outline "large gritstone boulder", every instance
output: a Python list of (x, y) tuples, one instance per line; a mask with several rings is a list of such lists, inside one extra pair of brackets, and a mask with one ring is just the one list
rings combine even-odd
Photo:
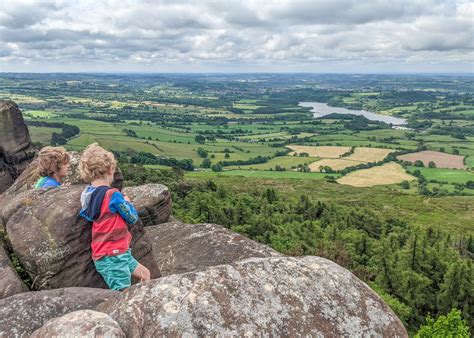
[[(22, 192), (33, 189), (35, 184), (39, 178), (39, 175), (36, 169), (38, 165), (36, 157), (10, 187), (10, 188), (3, 193), (2, 199), (9, 199)], [(68, 153), (70, 157), (70, 169), (68, 175), (65, 179), (63, 185), (84, 184), (80, 176), (78, 168), (81, 153), (72, 151)], [(122, 191), (123, 183), (123, 176), (119, 167), (117, 167), (114, 177), (114, 181), (112, 185)]]
[[(67, 187), (30, 190), (23, 192), (8, 200), (3, 199), (3, 204), (0, 210), (0, 223), (5, 225), (11, 247), (30, 276), (33, 282), (32, 289), (40, 290), (76, 286), (99, 287), (106, 287), (102, 278), (96, 271), (91, 256), (91, 224), (78, 215), (80, 208), (80, 197), (85, 185), (73, 185)], [(141, 263), (150, 269), (152, 278), (156, 278), (160, 276), (158, 267), (153, 256), (152, 245), (145, 235), (143, 224), (140, 220), (135, 224), (129, 227), (132, 237), (131, 249), (134, 257)], [(150, 185), (146, 191), (164, 191), (166, 187), (159, 185)], [(139, 200), (142, 189), (138, 187), (139, 193), (132, 188), (127, 191)], [(156, 218), (149, 221), (156, 222)], [(148, 208), (154, 208), (150, 204)], [(163, 214), (157, 211), (156, 214)]]
[(98, 306), (97, 310), (107, 313), (117, 322), (128, 337), (187, 336), (246, 336), (303, 337), (308, 336), (331, 337), (358, 337), (362, 336), (407, 337), (406, 329), (389, 307), (364, 283), (347, 270), (324, 258), (307, 256), (299, 258), (288, 257), (254, 258), (227, 265), (212, 267), (202, 271), (170, 276), (138, 284), (123, 292), (117, 297)]
[(49, 320), (63, 315), (73, 311), (87, 309), (93, 309), (99, 304), (105, 301), (110, 300), (119, 295), (117, 291), (89, 288), (67, 288), (61, 289), (22, 293), (0, 300), (0, 337), (29, 337), (33, 331), (41, 327)]
[(0, 100), (0, 194), (6, 190), (22, 172), (27, 166), (36, 153), (31, 146), (31, 141), (29, 133), (21, 112), (17, 105), (12, 101), (6, 101)]
[(252, 257), (262, 257), (281, 256), (280, 254), (269, 247), (249, 239), (231, 231), (219, 225), (213, 224), (187, 224), (179, 222), (170, 222), (144, 228), (153, 246), (153, 251), (163, 276), (174, 274), (188, 272), (205, 269), (210, 266), (226, 264)]
[(135, 207), (139, 211), (139, 215), (145, 227), (152, 225), (160, 224), (168, 221), (172, 210), (171, 196), (169, 190), (166, 186), (158, 184), (147, 184), (133, 187), (128, 187), (123, 190), (124, 194), (131, 198)]
[(39, 329), (34, 332), (29, 338), (55, 337), (59, 338), (66, 337), (88, 337), (93, 338), (97, 337), (118, 338), (125, 338), (125, 334), (117, 323), (106, 314), (100, 312), (89, 310), (78, 310), (80, 311), (75, 311), (49, 321)]

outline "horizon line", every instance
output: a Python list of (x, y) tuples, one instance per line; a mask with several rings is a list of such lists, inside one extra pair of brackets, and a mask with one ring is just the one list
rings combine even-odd
[(222, 71), (208, 72), (139, 72), (109, 71), (105, 72), (85, 71), (62, 71), (40, 72), (33, 71), (25, 72), (19, 71), (11, 72), (0, 71), (0, 74), (76, 74), (121, 75), (150, 75), (167, 74), (188, 75), (211, 74), (226, 74), (230, 75), (249, 74), (271, 74), (275, 75), (304, 74), (335, 75), (474, 75), (474, 71), (470, 72), (312, 72), (304, 71), (282, 72), (268, 72), (263, 71), (247, 72), (226, 72)]

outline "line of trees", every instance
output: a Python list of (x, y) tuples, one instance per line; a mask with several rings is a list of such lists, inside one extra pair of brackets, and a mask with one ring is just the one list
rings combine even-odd
[(192, 159), (185, 159), (179, 160), (175, 158), (159, 157), (151, 153), (142, 151), (137, 153), (128, 154), (124, 152), (114, 152), (120, 163), (128, 163), (146, 165), (162, 165), (171, 167), (175, 167), (184, 170), (189, 171), (193, 171), (195, 167), (194, 167)]
[(271, 157), (264, 156), (258, 155), (257, 157), (251, 158), (247, 160), (239, 160), (229, 161), (223, 160), (225, 161), (221, 161), (218, 163), (222, 166), (241, 165), (250, 165), (255, 164), (266, 163)]

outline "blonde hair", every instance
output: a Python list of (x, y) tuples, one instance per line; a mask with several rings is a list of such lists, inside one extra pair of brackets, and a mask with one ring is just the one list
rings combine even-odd
[(79, 172), (81, 177), (84, 181), (89, 183), (95, 179), (103, 178), (107, 175), (111, 168), (116, 168), (116, 161), (113, 154), (99, 146), (96, 142), (88, 146), (83, 153), (80, 159), (79, 164)]
[(63, 147), (55, 147), (47, 146), (42, 148), (38, 154), (38, 166), (37, 170), (39, 175), (44, 177), (46, 176), (50, 176), (60, 171), (62, 166), (70, 162), (70, 158), (69, 155)]

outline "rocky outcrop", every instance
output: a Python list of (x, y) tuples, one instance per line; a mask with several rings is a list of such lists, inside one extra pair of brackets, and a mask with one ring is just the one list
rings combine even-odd
[(269, 247), (249, 239), (231, 231), (219, 225), (213, 224), (187, 224), (180, 222), (171, 222), (147, 227), (146, 226), (145, 230), (153, 246), (153, 251), (163, 276), (174, 274), (189, 272), (204, 269), (211, 266), (226, 264), (252, 257), (264, 257), (281, 256), (280, 254)]
[(117, 297), (98, 306), (98, 310), (109, 314), (129, 337), (179, 336), (242, 336), (246, 335), (293, 336), (366, 336), (407, 337), (407, 333), (400, 321), (386, 304), (364, 283), (347, 270), (326, 259), (308, 256), (299, 258), (286, 257), (254, 258), (227, 265), (212, 267), (202, 271), (169, 276), (136, 285), (123, 292)]
[[(3, 199), (3, 204), (0, 210), (0, 222), (6, 226), (6, 230), (11, 246), (33, 281), (33, 289), (40, 290), (76, 286), (99, 287), (106, 287), (101, 276), (97, 273), (91, 258), (90, 244), (91, 240), (91, 224), (77, 215), (80, 209), (80, 194), (84, 188), (83, 184), (53, 189), (44, 189), (28, 190), (8, 199)], [(152, 252), (152, 245), (145, 235), (142, 221), (129, 227), (132, 237), (131, 249), (135, 258), (150, 269), (153, 278), (159, 277), (159, 271)], [(142, 193), (149, 195), (154, 191), (162, 192), (166, 187), (159, 185), (149, 185), (147, 189), (140, 188), (136, 192), (133, 187), (127, 191), (139, 201)], [(157, 222), (152, 217), (149, 222)], [(154, 208), (149, 203), (148, 208)]]
[(92, 338), (96, 337), (119, 338), (125, 338), (125, 334), (117, 323), (107, 315), (100, 312), (89, 310), (79, 310), (51, 320), (33, 333), (29, 338), (54, 337), (88, 337)]
[(13, 267), (1, 240), (0, 241), (0, 299), (8, 297), (18, 293), (24, 292), (28, 290), (26, 286), (22, 281)]
[(4, 101), (0, 100), (0, 194), (6, 190), (23, 171), (34, 156), (35, 152), (31, 145), (31, 141), (27, 126), (24, 122), (22, 114), (17, 105), (12, 101)]
[(41, 327), (49, 320), (77, 310), (89, 309), (93, 309), (99, 304), (105, 301), (110, 300), (119, 295), (119, 292), (108, 290), (89, 288), (67, 288), (62, 289), (22, 293), (0, 300), (0, 337), (28, 337), (37, 329)]
[(139, 212), (140, 218), (144, 226), (154, 225), (167, 222), (170, 216), (172, 207), (171, 198), (169, 190), (166, 186), (158, 184), (147, 184), (145, 185), (137, 186), (123, 189), (123, 193), (131, 198), (135, 207)]
[[(151, 270), (154, 278), (158, 277), (158, 261), (168, 276), (138, 284), (102, 302), (100, 294), (92, 298), (90, 288), (69, 288), (42, 292), (22, 293), (0, 300), (0, 336), (29, 336), (34, 330), (36, 336), (60, 336), (66, 333), (91, 336), (104, 334), (135, 337), (174, 336), (242, 336), (246, 335), (295, 336), (376, 336), (407, 337), (406, 331), (398, 318), (369, 287), (348, 271), (328, 260), (316, 257), (283, 257), (271, 249), (214, 224), (186, 224), (175, 221), (156, 225), (150, 225), (166, 218), (160, 209), (169, 194), (164, 186), (156, 185), (123, 189), (136, 203), (149, 226), (145, 227), (141, 222), (131, 227), (133, 238), (132, 249), (135, 257)], [(105, 286), (95, 269), (90, 257), (90, 225), (78, 217), (79, 197), (85, 185), (73, 185), (54, 189), (27, 190), (5, 201), (0, 211), (0, 222), (5, 224), (10, 244), (33, 281), (33, 287), (37, 289), (59, 288), (65, 286)], [(91, 309), (108, 315), (86, 312), (70, 313), (81, 309)], [(79, 296), (84, 307), (70, 306)], [(14, 318), (29, 318), (25, 322)]]
[[(9, 199), (22, 192), (32, 189), (39, 178), (39, 176), (36, 169), (38, 165), (37, 163), (37, 159), (34, 159), (29, 165), (11, 186), (11, 187), (4, 192), (1, 198), (4, 199)], [(70, 168), (68, 176), (65, 178), (64, 185), (84, 184), (81, 178), (78, 169), (79, 161), (81, 154), (75, 151), (67, 152), (70, 156)], [(123, 176), (119, 167), (117, 167), (114, 178), (114, 181), (112, 185), (120, 190), (123, 188)]]

